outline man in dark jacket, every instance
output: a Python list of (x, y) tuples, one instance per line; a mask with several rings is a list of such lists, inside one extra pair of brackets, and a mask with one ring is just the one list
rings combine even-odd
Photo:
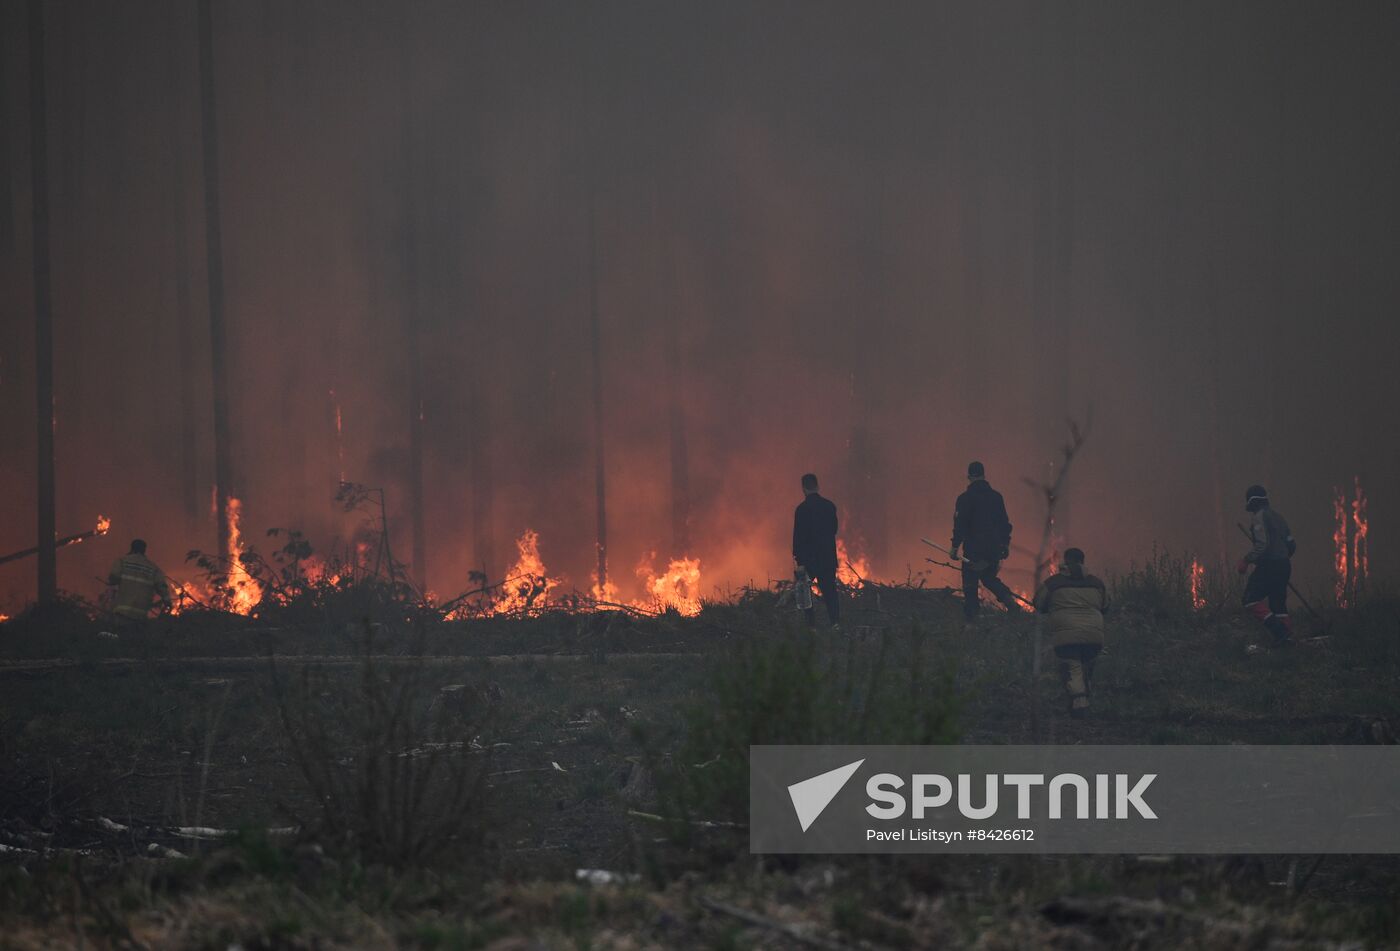
[(1291, 558), (1297, 549), (1285, 518), (1271, 507), (1267, 491), (1261, 485), (1253, 485), (1246, 491), (1246, 507), (1252, 516), (1250, 531), (1252, 548), (1239, 563), (1238, 570), (1242, 575), (1253, 565), (1243, 596), (1244, 607), (1273, 635), (1275, 647), (1290, 643), (1292, 628), (1286, 602), (1291, 574)]
[(1021, 609), (1014, 594), (998, 576), (1000, 564), (1009, 554), (1012, 526), (1007, 515), (1002, 495), (987, 484), (983, 463), (975, 461), (968, 465), (969, 488), (958, 497), (955, 508), (951, 550), (954, 558), (958, 558), (959, 548), (964, 552), (961, 563), (965, 619), (974, 623), (979, 613), (979, 584), (986, 587), (1010, 612), (1019, 613)]
[[(838, 518), (835, 504), (819, 494), (817, 477), (809, 472), (803, 476), (801, 482), (806, 499), (795, 509), (792, 553), (797, 566), (805, 569), (809, 577), (817, 582), (832, 626), (838, 625), (840, 616), (836, 577), (838, 564), (836, 549), (836, 537), (838, 530)], [(805, 613), (808, 626), (815, 626), (815, 608), (808, 608)]]
[(1065, 551), (1059, 571), (1043, 583), (1033, 599), (1037, 612), (1048, 615), (1047, 627), (1060, 665), (1062, 678), (1069, 696), (1071, 715), (1077, 718), (1085, 716), (1089, 708), (1094, 662), (1104, 645), (1104, 613), (1109, 605), (1104, 582), (1085, 571), (1085, 555), (1081, 549), (1071, 548)]

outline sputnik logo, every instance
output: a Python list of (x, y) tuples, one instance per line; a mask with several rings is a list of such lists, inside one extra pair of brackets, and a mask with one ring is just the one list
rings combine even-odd
[(807, 831), (863, 763), (862, 759), (788, 786), (788, 791), (803, 832)]

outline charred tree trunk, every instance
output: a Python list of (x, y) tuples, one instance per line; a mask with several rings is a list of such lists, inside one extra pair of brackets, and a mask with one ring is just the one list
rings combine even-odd
[(599, 279), (596, 212), (596, 183), (590, 181), (588, 227), (589, 237), (590, 325), (590, 341), (592, 372), (592, 389), (595, 459), (596, 547), (596, 582), (600, 592), (605, 591), (608, 580), (606, 486), (601, 330), (601, 317), (599, 307)]
[(472, 510), (475, 555), (478, 567), (488, 581), (495, 566), (494, 545), (494, 488), (492, 458), (492, 411), (489, 381), (482, 378), (490, 363), (490, 355), (482, 352), (477, 359), (478, 372), (473, 375), (471, 387), (472, 396), (471, 407), (474, 423), (471, 446)]
[(227, 555), (230, 543), (229, 501), (235, 490), (232, 460), (224, 303), (224, 285), (216, 112), (214, 51), (211, 0), (198, 0), (200, 94), (207, 266), (207, 276), (213, 409), (215, 499), (219, 554)]
[(198, 524), (203, 504), (198, 484), (198, 426), (196, 416), (195, 371), (198, 361), (194, 352), (189, 269), (186, 181), (183, 172), (186, 157), (184, 128), (176, 90), (182, 89), (179, 55), (180, 46), (175, 37), (178, 7), (170, 12), (170, 49), (167, 78), (171, 99), (170, 119), (171, 255), (170, 263), (173, 270), (176, 337), (179, 357), (180, 427), (179, 464), (182, 506), (189, 528)]
[(54, 400), (53, 393), (53, 329), (52, 325), (46, 74), (44, 0), (29, 0), (30, 101), (34, 295), (36, 367), (38, 588), (38, 604), (52, 604), (57, 598)]
[(402, 249), (403, 304), (408, 352), (409, 459), (408, 464), (408, 482), (412, 539), (412, 575), (422, 590), (427, 588), (427, 543), (424, 511), (422, 357), (416, 203), (415, 199), (413, 102), (409, 8), (406, 4), (402, 13), (401, 74), (401, 109), (402, 113), (401, 170), (403, 176)]
[(686, 557), (690, 551), (690, 496), (688, 454), (683, 397), (683, 366), (681, 340), (682, 308), (678, 292), (677, 270), (679, 265), (673, 233), (659, 211), (659, 185), (654, 184), (651, 212), (655, 242), (658, 256), (657, 265), (662, 328), (665, 353), (670, 458), (672, 543), (672, 557)]
[(864, 247), (856, 248), (851, 258), (863, 263), (853, 276), (849, 323), (856, 333), (848, 349), (853, 362), (850, 377), (851, 430), (848, 440), (849, 502), (848, 521), (863, 552), (876, 566), (884, 563), (887, 553), (885, 474), (887, 470), (881, 450), (880, 425), (885, 416), (879, 373), (888, 351), (887, 325), (890, 269), (888, 263), (887, 185), (885, 172), (875, 175)]

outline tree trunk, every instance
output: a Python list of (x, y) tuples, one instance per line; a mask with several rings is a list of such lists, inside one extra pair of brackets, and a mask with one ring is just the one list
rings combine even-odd
[(57, 599), (55, 466), (54, 453), (53, 339), (51, 287), (45, 36), (43, 0), (29, 0), (30, 103), (33, 239), (33, 262), (36, 365), (37, 487), (38, 601), (41, 606), (51, 604)]
[(417, 237), (417, 211), (415, 198), (413, 98), (411, 56), (411, 18), (408, 6), (402, 9), (401, 60), (401, 165), (403, 196), (402, 254), (403, 302), (408, 352), (409, 461), (408, 481), (412, 538), (412, 576), (422, 591), (427, 588), (427, 542), (424, 510), (422, 356)]
[(588, 228), (589, 234), (590, 326), (593, 414), (595, 454), (596, 548), (596, 583), (600, 592), (606, 589), (608, 579), (605, 452), (601, 336), (601, 319), (599, 307), (599, 285), (596, 212), (596, 183), (590, 181)]
[(235, 491), (232, 461), (224, 297), (224, 286), (215, 89), (215, 72), (211, 0), (198, 0), (200, 97), (205, 208), (207, 275), (213, 410), (215, 497), (219, 553), (227, 556), (230, 540), (229, 501)]
[(197, 359), (194, 350), (189, 273), (188, 232), (184, 167), (187, 155), (180, 103), (181, 99), (175, 91), (183, 88), (179, 63), (179, 46), (176, 36), (179, 9), (176, 5), (170, 12), (170, 49), (166, 82), (170, 91), (170, 131), (169, 162), (171, 206), (171, 232), (170, 265), (173, 271), (176, 338), (179, 358), (180, 427), (179, 466), (182, 506), (189, 528), (197, 525), (202, 513), (203, 500), (198, 483), (198, 442), (197, 399), (195, 390)]
[(679, 265), (673, 230), (660, 212), (660, 184), (653, 182), (651, 215), (657, 258), (656, 263), (659, 291), (657, 304), (663, 312), (661, 316), (665, 354), (670, 453), (672, 557), (681, 558), (690, 554), (690, 495), (687, 442), (683, 398), (683, 367), (681, 339), (683, 317), (677, 275)]

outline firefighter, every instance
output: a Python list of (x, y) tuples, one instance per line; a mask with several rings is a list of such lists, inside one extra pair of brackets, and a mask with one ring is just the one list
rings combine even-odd
[(166, 577), (160, 568), (146, 557), (146, 542), (140, 538), (131, 542), (129, 553), (114, 562), (107, 578), (107, 583), (115, 589), (112, 598), (112, 612), (125, 622), (138, 622), (148, 618), (153, 601), (158, 599), (163, 608), (170, 608), (170, 592)]
[(1246, 510), (1252, 514), (1250, 533), (1253, 543), (1252, 548), (1238, 563), (1238, 572), (1244, 575), (1253, 566), (1244, 591), (1243, 602), (1246, 610), (1262, 623), (1272, 636), (1274, 646), (1283, 646), (1291, 643), (1292, 627), (1286, 602), (1291, 574), (1291, 559), (1297, 548), (1285, 518), (1271, 507), (1267, 492), (1263, 486), (1251, 485), (1246, 492)]
[(1048, 616), (1047, 624), (1070, 703), (1070, 715), (1080, 719), (1087, 714), (1092, 687), (1092, 674), (1095, 661), (1104, 644), (1104, 613), (1109, 605), (1104, 582), (1085, 571), (1085, 554), (1080, 548), (1070, 548), (1065, 553), (1059, 571), (1041, 585), (1034, 599), (1035, 610)]
[[(819, 494), (817, 476), (809, 473), (802, 476), (801, 484), (806, 498), (795, 509), (792, 549), (795, 565), (806, 570), (809, 577), (817, 582), (832, 626), (839, 631), (840, 611), (836, 578), (838, 565), (836, 549), (838, 518), (835, 504)], [(815, 607), (805, 609), (805, 618), (809, 627), (815, 627)]]
[(1001, 562), (1008, 557), (1012, 530), (1002, 495), (991, 487), (985, 477), (985, 469), (981, 461), (970, 462), (967, 470), (968, 488), (956, 501), (951, 546), (952, 557), (957, 560), (960, 547), (964, 553), (961, 564), (965, 620), (969, 626), (974, 625), (979, 613), (979, 584), (986, 587), (1011, 613), (1020, 613), (1021, 609), (1014, 594), (998, 576)]

